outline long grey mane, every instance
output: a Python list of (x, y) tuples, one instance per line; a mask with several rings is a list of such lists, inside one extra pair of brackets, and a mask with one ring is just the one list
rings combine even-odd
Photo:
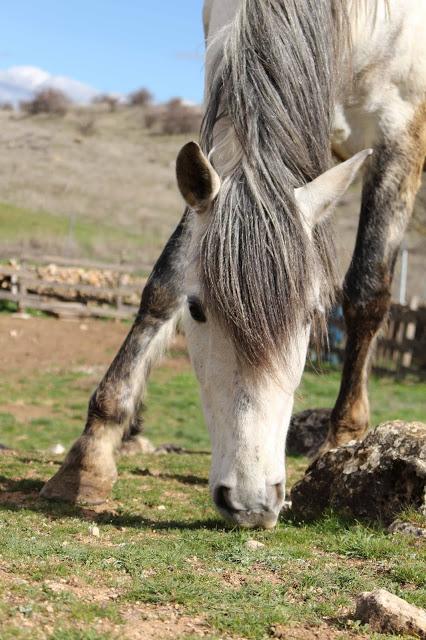
[[(334, 245), (328, 225), (318, 225), (314, 231), (314, 242), (309, 240), (294, 200), (294, 188), (308, 183), (331, 166), (331, 156), (329, 139), (336, 91), (339, 84), (338, 64), (342, 45), (348, 34), (343, 0), (243, 0), (209, 79), (209, 96), (202, 131), (202, 147), (208, 154), (217, 142), (217, 131), (222, 125), (231, 131), (239, 146), (238, 158), (224, 179), (201, 245), (201, 279), (206, 303), (231, 335), (240, 359), (260, 371), (271, 368), (286, 359), (286, 349), (298, 328), (324, 315), (317, 308), (328, 309), (333, 300), (336, 284)], [(319, 299), (314, 294), (314, 282), (320, 281)]]

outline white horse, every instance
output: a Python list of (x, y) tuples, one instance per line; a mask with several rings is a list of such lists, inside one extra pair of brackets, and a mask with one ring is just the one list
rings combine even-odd
[[(60, 470), (43, 488), (44, 497), (95, 502), (105, 499), (116, 477), (114, 456), (124, 436), (137, 438), (137, 415), (150, 367), (158, 351), (172, 335), (177, 318), (182, 315), (191, 358), (200, 385), (203, 408), (212, 443), (211, 492), (220, 513), (241, 526), (274, 527), (283, 503), (285, 490), (284, 448), (294, 395), (301, 378), (312, 328), (320, 331), (337, 285), (329, 216), (366, 158), (375, 150), (367, 166), (356, 249), (343, 288), (348, 343), (340, 393), (332, 415), (327, 447), (361, 436), (368, 425), (367, 368), (372, 342), (388, 309), (395, 258), (414, 204), (426, 153), (426, 0), (206, 0), (203, 13), (206, 38), (206, 113), (200, 144), (190, 143), (181, 150), (177, 162), (178, 184), (188, 206), (183, 219), (165, 248), (144, 291), (140, 311), (131, 332), (91, 400), (85, 432), (74, 445)], [(331, 168), (330, 139), (337, 155), (346, 162)]]

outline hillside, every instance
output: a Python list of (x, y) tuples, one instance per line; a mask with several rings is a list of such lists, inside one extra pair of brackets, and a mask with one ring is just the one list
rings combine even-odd
[[(143, 113), (140, 108), (121, 108), (111, 113), (102, 105), (94, 107), (75, 108), (63, 118), (47, 116), (24, 117), (15, 113), (0, 112), (0, 258), (25, 251), (97, 258), (112, 262), (121, 261), (152, 264), (180, 216), (183, 206), (175, 185), (174, 163), (178, 150), (191, 135), (156, 135), (145, 129)], [(349, 259), (353, 244), (358, 217), (359, 187), (353, 187), (335, 218), (336, 233), (339, 240), (339, 257), (343, 270)], [(424, 271), (425, 239), (413, 231), (406, 237), (409, 250), (409, 294), (426, 298)], [(426, 180), (422, 197), (422, 207), (426, 201)]]

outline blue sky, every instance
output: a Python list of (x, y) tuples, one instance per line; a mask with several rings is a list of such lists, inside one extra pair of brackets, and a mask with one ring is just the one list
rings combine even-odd
[(38, 67), (54, 75), (67, 76), (106, 92), (127, 93), (141, 86), (149, 88), (160, 102), (177, 95), (200, 103), (202, 97), (203, 75), (203, 37), (201, 21), (202, 0), (15, 0), (2, 2), (1, 10), (0, 69), (18, 66)]

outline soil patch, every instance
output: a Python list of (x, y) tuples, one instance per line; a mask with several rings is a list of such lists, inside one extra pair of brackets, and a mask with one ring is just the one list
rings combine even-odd
[[(92, 371), (99, 367), (103, 370), (109, 365), (130, 329), (129, 324), (91, 319), (79, 320), (67, 320), (43, 317), (23, 319), (12, 315), (0, 316), (0, 375), (27, 374), (36, 371), (51, 369), (71, 369)], [(172, 357), (167, 360), (167, 366), (180, 371), (185, 366), (189, 367), (188, 359), (185, 354), (185, 342), (183, 336), (178, 336), (172, 347)], [(17, 415), (15, 410), (10, 412)]]

